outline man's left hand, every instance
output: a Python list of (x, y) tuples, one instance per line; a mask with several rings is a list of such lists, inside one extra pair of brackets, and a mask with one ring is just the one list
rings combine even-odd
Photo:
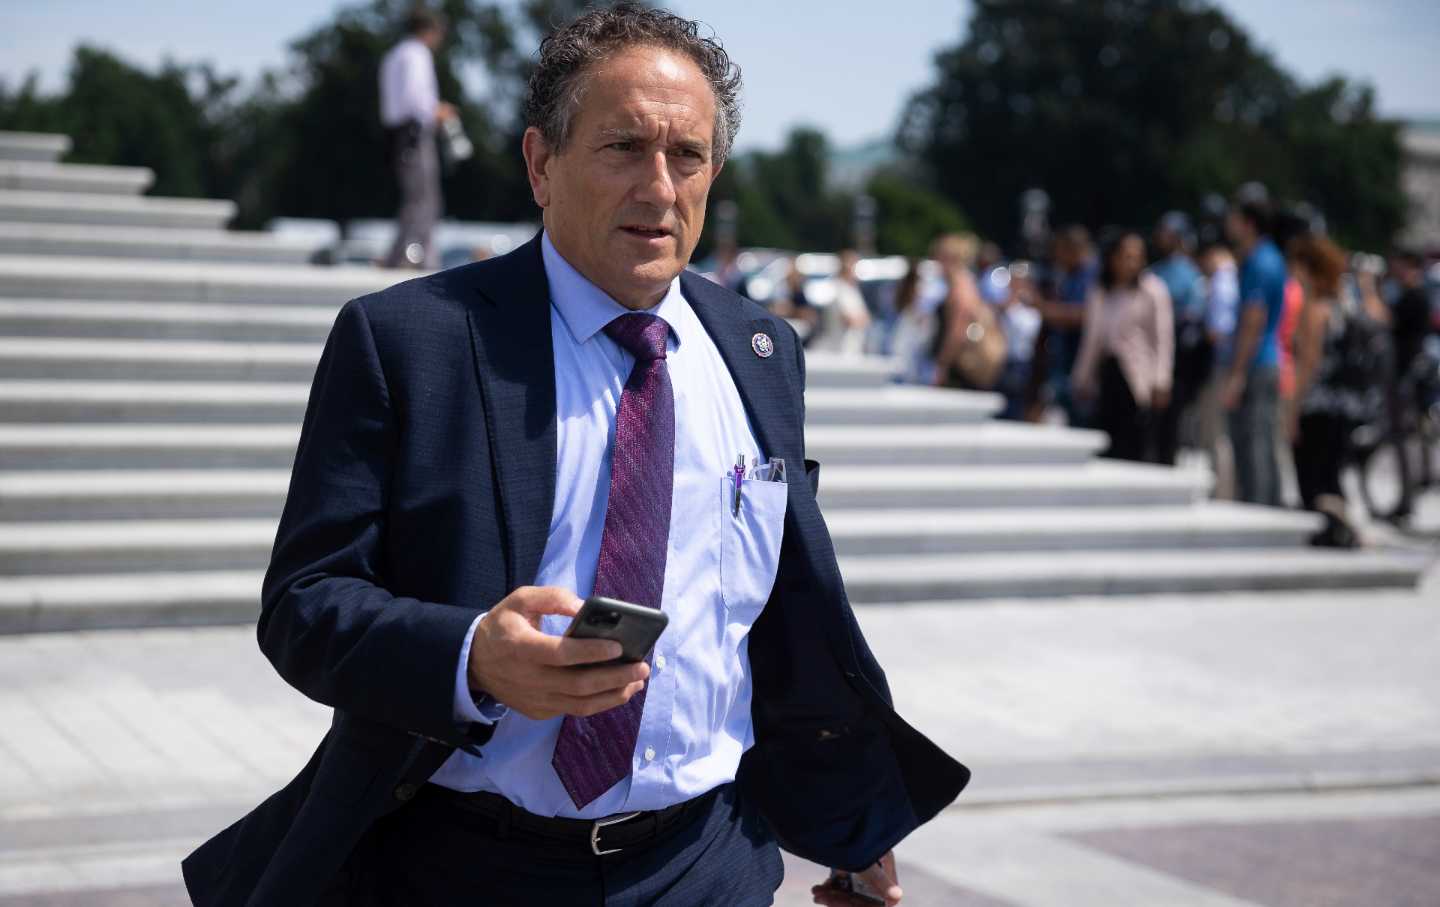
[(832, 876), (822, 884), (812, 887), (814, 903), (830, 907), (874, 907), (881, 904), (890, 907), (900, 904), (903, 893), (898, 881), (893, 850), (883, 855), (878, 862), (862, 872), (852, 873), (841, 870), (832, 870)]

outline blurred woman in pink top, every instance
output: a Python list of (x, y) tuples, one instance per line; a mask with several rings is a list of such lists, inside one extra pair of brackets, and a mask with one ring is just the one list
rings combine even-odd
[(1111, 441), (1105, 457), (1155, 462), (1154, 436), (1155, 416), (1169, 405), (1174, 346), (1172, 301), (1162, 280), (1145, 270), (1145, 243), (1138, 233), (1125, 231), (1102, 245), (1100, 280), (1088, 298), (1079, 354), (1071, 378), (1077, 393), (1094, 398), (1098, 390), (1097, 427), (1109, 434)]

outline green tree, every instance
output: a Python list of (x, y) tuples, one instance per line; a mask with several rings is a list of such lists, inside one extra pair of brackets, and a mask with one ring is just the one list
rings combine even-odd
[(874, 174), (867, 183), (866, 192), (875, 200), (877, 208), (876, 238), (878, 253), (922, 257), (926, 255), (933, 240), (941, 234), (969, 230), (969, 223), (962, 213), (948, 200), (916, 182), (905, 174), (891, 169)]
[(208, 154), (219, 140), (219, 129), (206, 110), (226, 106), (237, 89), (236, 80), (219, 78), (210, 67), (167, 63), (152, 75), (101, 49), (80, 44), (75, 50), (65, 93), (51, 98), (39, 94), (32, 76), (13, 95), (0, 91), (0, 128), (68, 134), (74, 142), (69, 161), (152, 167), (156, 176), (152, 192), (163, 195), (196, 196), (219, 192)]
[[(397, 191), (386, 160), (386, 139), (378, 119), (378, 71), (383, 54), (400, 38), (412, 0), (371, 0), (342, 9), (328, 22), (292, 42), (286, 68), (264, 74), (245, 92), (238, 79), (220, 77), (208, 66), (168, 64), (152, 75), (102, 50), (78, 47), (66, 91), (55, 97), (41, 96), (32, 77), (12, 93), (0, 85), (0, 128), (69, 133), (75, 141), (71, 160), (150, 166), (157, 172), (155, 194), (229, 197), (239, 202), (238, 226), (256, 227), (279, 215), (332, 218), (381, 217), (394, 213)], [(521, 125), (518, 107), (532, 67), (535, 41), (585, 8), (578, 0), (528, 0), (518, 6), (478, 0), (444, 0), (435, 4), (450, 22), (446, 40), (435, 56), (441, 96), (457, 105), (477, 153), (445, 176), (447, 214), (464, 219), (522, 220), (536, 217), (520, 154)], [(485, 97), (468, 94), (459, 74), (469, 68), (485, 72)]]
[(1330, 214), (1330, 224), (1343, 241), (1383, 245), (1403, 221), (1404, 207), (1399, 193), (1397, 125), (1376, 118), (1370, 93), (1337, 79), (1312, 89), (1301, 88), (1228, 17), (1203, 0), (1107, 0), (1102, 4), (1057, 0), (979, 0), (962, 42), (936, 55), (934, 83), (910, 99), (898, 139), (927, 166), (939, 189), (962, 207), (985, 233), (1012, 240), (1018, 230), (1018, 194), (1032, 186), (1043, 187), (1053, 199), (1055, 220), (1144, 225), (1169, 208), (1195, 208), (1208, 192), (1228, 193), (1246, 180), (1259, 179), (1279, 197), (1304, 198)]
[(852, 196), (828, 191), (826, 180), (830, 144), (822, 132), (810, 127), (797, 127), (790, 132), (784, 146), (777, 152), (755, 151), (736, 156), (726, 165), (712, 190), (710, 213), (712, 224), (717, 200), (732, 199), (738, 206), (737, 238), (740, 245), (813, 250), (835, 250), (847, 245)]

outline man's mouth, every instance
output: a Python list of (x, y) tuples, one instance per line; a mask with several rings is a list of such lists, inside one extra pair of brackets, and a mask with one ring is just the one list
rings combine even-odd
[(662, 227), (652, 227), (641, 225), (624, 225), (620, 228), (629, 234), (648, 239), (658, 238), (670, 235), (670, 231)]

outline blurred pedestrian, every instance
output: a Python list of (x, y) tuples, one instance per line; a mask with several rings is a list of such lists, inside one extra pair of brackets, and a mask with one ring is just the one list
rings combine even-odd
[(1027, 420), (1032, 399), (1029, 391), (1037, 341), (1041, 328), (1041, 315), (1036, 303), (1035, 289), (1029, 261), (1013, 261), (1008, 264), (997, 264), (982, 274), (980, 283), (982, 298), (995, 309), (1006, 343), (1006, 356), (999, 381), (995, 389), (1005, 397), (1005, 406), (999, 418), (1014, 420)]
[(808, 295), (806, 276), (799, 268), (795, 259), (790, 258), (787, 265), (784, 284), (770, 306), (771, 311), (790, 322), (802, 340), (802, 344), (808, 347), (816, 332), (820, 319), (819, 311)]
[(443, 41), (446, 21), (437, 13), (417, 6), (406, 20), (408, 36), (393, 47), (383, 58), (380, 67), (380, 117), (388, 135), (390, 159), (399, 185), (400, 200), (394, 240), (382, 263), (386, 267), (434, 268), (439, 262), (438, 250), (433, 246), (433, 232), (443, 207), (435, 129), (443, 122), (457, 116), (453, 105), (440, 101), (432, 53)]
[(1221, 498), (1234, 498), (1234, 474), (1233, 457), (1226, 432), (1226, 413), (1220, 401), (1230, 361), (1239, 306), (1238, 265), (1229, 247), (1220, 242), (1213, 242), (1202, 251), (1199, 262), (1205, 281), (1205, 319), (1207, 335), (1213, 351), (1212, 368), (1198, 405), (1199, 446), (1208, 454), (1215, 477), (1214, 495)]
[(1305, 296), (1294, 336), (1295, 383), (1294, 398), (1287, 412), (1286, 431), (1293, 453), (1302, 506), (1326, 516), (1326, 527), (1311, 539), (1313, 545), (1355, 547), (1359, 537), (1350, 521), (1341, 483), (1341, 470), (1349, 449), (1351, 430), (1374, 415), (1381, 388), (1359, 386), (1347, 372), (1352, 368), (1347, 330), (1362, 314), (1359, 302), (1345, 284), (1346, 256), (1334, 243), (1324, 236), (1306, 235), (1292, 241), (1290, 263)]
[(933, 362), (930, 351), (936, 325), (934, 310), (922, 304), (923, 278), (920, 260), (912, 257), (908, 260), (906, 273), (896, 284), (892, 300), (893, 322), (889, 335), (887, 352), (894, 363), (896, 380), (908, 383), (929, 384), (933, 375)]
[(1280, 480), (1275, 436), (1278, 416), (1280, 355), (1277, 334), (1283, 312), (1287, 273), (1283, 256), (1270, 237), (1272, 214), (1264, 188), (1251, 184), (1237, 196), (1227, 215), (1226, 231), (1243, 258), (1239, 279), (1240, 298), (1234, 342), (1229, 346), (1221, 401), (1226, 413), (1234, 460), (1237, 498), (1247, 502), (1271, 506), (1280, 505)]
[(986, 390), (993, 388), (1000, 377), (1006, 354), (1006, 343), (997, 318), (982, 300), (973, 270), (978, 243), (973, 233), (942, 235), (933, 244), (932, 255), (940, 265), (945, 283), (945, 295), (938, 311), (939, 318), (934, 343), (935, 385), (965, 389)]
[(1191, 257), (1194, 246), (1194, 234), (1188, 217), (1181, 212), (1173, 211), (1162, 216), (1151, 238), (1157, 259), (1150, 270), (1164, 282), (1173, 305), (1175, 338), (1171, 399), (1168, 406), (1156, 412), (1156, 455), (1158, 462), (1174, 466), (1180, 446), (1195, 448), (1200, 446), (1201, 433), (1198, 427), (1198, 401), (1213, 369), (1213, 347), (1206, 327), (1206, 304), (1204, 278)]
[(1097, 426), (1111, 437), (1105, 456), (1127, 460), (1155, 462), (1156, 414), (1170, 404), (1174, 341), (1171, 299), (1163, 281), (1145, 269), (1145, 243), (1140, 234), (1129, 230), (1106, 239), (1102, 246), (1098, 286), (1091, 291), (1079, 350), (1072, 377), (1074, 392), (1086, 398), (1098, 396), (1096, 411)]
[(1039, 346), (1043, 354), (1036, 367), (1043, 363), (1044, 381), (1043, 397), (1061, 408), (1072, 426), (1086, 426), (1089, 422), (1089, 404), (1076, 400), (1071, 391), (1070, 380), (1079, 346), (1088, 297), (1096, 282), (1099, 269), (1089, 231), (1081, 225), (1070, 225), (1058, 230), (1053, 242), (1050, 277), (1041, 309), (1043, 327)]
[(867, 332), (872, 320), (860, 289), (856, 269), (859, 259), (857, 251), (847, 249), (841, 252), (839, 270), (833, 281), (835, 292), (830, 304), (820, 310), (820, 320), (814, 339), (806, 348), (842, 353), (846, 355), (858, 355), (864, 352)]
[(1430, 294), (1426, 286), (1423, 256), (1412, 250), (1401, 250), (1392, 255), (1390, 273), (1395, 285), (1396, 294), (1390, 306), (1390, 322), (1394, 345), (1397, 376), (1407, 376), (1424, 348), (1427, 337), (1440, 333), (1440, 312), (1433, 312)]
[[(1420, 415), (1438, 402), (1436, 374), (1440, 349), (1427, 352), (1427, 340), (1432, 347), (1439, 348), (1440, 342), (1430, 340), (1440, 329), (1425, 280), (1424, 258), (1415, 251), (1401, 250), (1391, 257), (1390, 276), (1394, 289), (1393, 300), (1383, 310), (1389, 328), (1393, 358), (1393, 369), (1387, 392), (1388, 435), (1398, 449), (1405, 449), (1407, 435)], [(1417, 488), (1415, 484), (1425, 473), (1415, 474), (1416, 463), (1406, 456), (1397, 457), (1400, 473), (1401, 495), (1394, 512), (1387, 517), (1400, 522), (1412, 515)], [(1363, 270), (1357, 275), (1357, 285), (1368, 301), (1379, 296), (1373, 275), (1366, 275)]]

